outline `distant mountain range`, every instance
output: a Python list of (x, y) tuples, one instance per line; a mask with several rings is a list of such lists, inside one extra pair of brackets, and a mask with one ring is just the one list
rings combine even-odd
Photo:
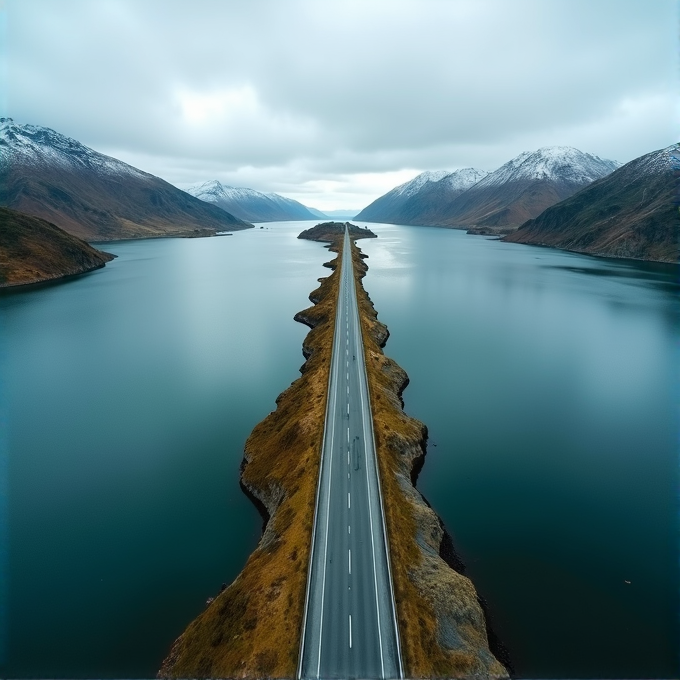
[(319, 213), (319, 217), (329, 217), (335, 219), (354, 219), (354, 217), (360, 210), (354, 210), (340, 209), (338, 210), (330, 210), (323, 213)]
[(188, 193), (203, 201), (214, 204), (241, 219), (252, 222), (288, 221), (293, 220), (308, 220), (327, 217), (324, 213), (307, 207), (297, 201), (272, 193), (264, 193), (248, 188), (240, 188), (223, 185), (217, 179), (193, 185), (186, 189)]
[(604, 256), (643, 259), (672, 262), (678, 262), (678, 250), (679, 226), (677, 183), (680, 170), (680, 145), (676, 144), (642, 156), (617, 169), (609, 175), (590, 184), (562, 202), (548, 208), (537, 217), (526, 222), (516, 231), (503, 239), (511, 242), (551, 246), (574, 251)]
[(470, 228), (492, 232), (514, 229), (530, 218), (535, 217), (548, 207), (572, 195), (582, 187), (610, 173), (620, 165), (614, 161), (605, 160), (570, 147), (545, 147), (533, 152), (524, 152), (495, 171), (490, 173), (470, 168), (453, 172), (423, 173), (410, 182), (394, 189), (375, 201), (356, 216), (357, 220), (394, 222), (406, 224)]
[(11, 118), (0, 118), (0, 204), (46, 220), (83, 239), (92, 241), (163, 236), (190, 236), (211, 235), (218, 231), (244, 229), (253, 226), (215, 206), (199, 200), (159, 178), (89, 148), (77, 141), (45, 127), (15, 124)]

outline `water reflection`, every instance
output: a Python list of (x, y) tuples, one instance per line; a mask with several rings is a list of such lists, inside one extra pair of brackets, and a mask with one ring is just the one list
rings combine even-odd
[[(438, 229), (372, 224), (380, 239), (361, 244), (371, 258), (365, 284), (391, 336), (385, 351), (406, 369), (412, 382), (404, 395), (407, 411), (427, 423), (437, 447), (431, 447), (418, 484), (448, 526), (471, 576), (490, 606), (495, 628), (510, 650), (522, 677), (673, 677), (678, 675), (678, 529), (677, 525), (678, 351), (680, 336), (677, 267), (599, 259), (557, 251), (524, 247)], [(411, 277), (412, 299), (397, 299), (393, 294), (396, 275), (372, 258), (374, 251), (389, 249), (394, 242), (411, 267), (398, 275)]]

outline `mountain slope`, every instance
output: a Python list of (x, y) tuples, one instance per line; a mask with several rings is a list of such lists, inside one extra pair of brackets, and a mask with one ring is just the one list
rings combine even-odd
[(619, 166), (616, 162), (602, 159), (570, 147), (546, 147), (533, 152), (524, 152), (495, 171), (488, 174), (470, 168), (441, 176), (437, 173), (424, 173), (410, 182), (392, 190), (363, 210), (356, 218), (370, 221), (387, 221), (408, 224), (467, 228), (474, 227), (480, 231), (494, 232), (513, 229), (528, 219), (536, 216), (548, 207), (571, 195), (587, 184), (611, 172)]
[(607, 176), (591, 184), (569, 198), (547, 209), (539, 216), (526, 222), (515, 232), (503, 239), (512, 242), (552, 246), (564, 249), (604, 256), (673, 262), (678, 262), (679, 217), (678, 212), (677, 178), (680, 167), (680, 145), (675, 144), (631, 161)]
[(538, 216), (543, 210), (572, 195), (582, 187), (610, 173), (619, 166), (615, 161), (605, 160), (570, 147), (545, 147), (533, 152), (524, 152), (488, 175), (440, 211), (437, 224), (443, 226), (467, 226), (488, 227), (493, 229), (517, 227), (528, 219)]
[[(465, 168), (454, 172), (444, 171), (427, 171), (420, 174), (411, 180), (396, 187), (374, 201), (358, 213), (354, 219), (376, 222), (399, 223), (411, 224), (416, 223), (425, 224), (428, 222), (418, 222), (420, 215), (417, 207), (420, 196), (427, 197), (424, 202), (444, 202), (452, 200), (457, 196), (484, 177), (486, 173), (472, 168)], [(409, 220), (415, 218), (415, 222)]]
[(104, 266), (113, 256), (95, 249), (85, 242), (65, 232), (49, 222), (6, 208), (0, 207), (0, 287), (4, 287), (28, 284), (55, 279), (86, 272)]
[(216, 207), (203, 202), (156, 177), (91, 149), (48, 128), (31, 125), (18, 125), (8, 118), (0, 118), (0, 204), (50, 221), (68, 232), (86, 240), (101, 240), (180, 235), (186, 236), (211, 235), (216, 231), (243, 229), (252, 226)]
[(222, 185), (217, 179), (191, 186), (186, 191), (200, 200), (213, 204), (244, 220), (255, 222), (302, 220), (316, 219), (318, 216), (301, 203), (274, 193), (264, 193), (248, 188), (240, 188)]

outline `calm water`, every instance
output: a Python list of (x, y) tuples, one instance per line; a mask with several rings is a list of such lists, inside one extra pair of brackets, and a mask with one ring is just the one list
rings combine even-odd
[[(237, 487), (243, 444), (253, 426), (275, 407), (274, 399), (298, 374), (305, 328), (291, 319), (304, 306), (328, 256), (321, 246), (294, 238), (305, 225), (286, 223), (215, 239), (142, 241), (106, 244), (119, 257), (104, 269), (62, 284), (0, 296), (0, 481), (7, 497), (0, 511), (0, 578), (2, 676), (137, 677), (154, 675), (171, 642), (217, 590), (237, 574), (257, 541), (261, 520)], [(453, 231), (377, 225), (380, 239), (360, 243), (370, 257), (366, 286), (391, 334), (386, 350), (412, 377), (405, 395), (407, 411), (427, 423), (432, 440), (419, 486), (444, 519), (478, 589), (488, 602), (495, 628), (510, 650), (519, 674), (536, 677), (677, 677), (678, 557), (677, 513), (678, 363), (680, 306), (673, 268), (628, 264), (491, 241)]]
[(428, 424), (431, 445), (418, 486), (446, 522), (469, 574), (491, 610), (494, 628), (509, 649), (519, 675), (534, 677), (679, 677), (678, 519), (678, 385), (680, 317), (676, 268), (597, 259), (540, 248), (506, 244), (447, 230), (382, 226), (377, 240), (361, 242), (370, 267), (366, 287), (391, 335), (386, 350), (408, 372), (412, 382), (404, 394), (407, 411)]
[(255, 424), (275, 408), (275, 397), (298, 376), (306, 327), (291, 320), (295, 313), (311, 304), (306, 297), (328, 271), (321, 266), (327, 254), (320, 245), (295, 239), (302, 226), (288, 225), (281, 229), (255, 230), (215, 239), (137, 241), (105, 245), (120, 257), (103, 269), (60, 285), (0, 297), (0, 371), (9, 485), (5, 593), (8, 602), (3, 675), (154, 677), (172, 641), (203, 608), (205, 600), (237, 575), (258, 538), (262, 520), (238, 487), (238, 473), (244, 442)]

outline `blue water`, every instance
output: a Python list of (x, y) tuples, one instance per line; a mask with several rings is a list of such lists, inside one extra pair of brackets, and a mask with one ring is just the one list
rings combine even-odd
[[(153, 677), (174, 639), (224, 583), (233, 580), (257, 541), (262, 521), (237, 486), (243, 445), (253, 426), (275, 407), (275, 398), (298, 374), (305, 328), (291, 319), (304, 306), (329, 256), (321, 245), (294, 238), (308, 223), (281, 223), (220, 238), (135, 241), (105, 244), (118, 258), (99, 271), (59, 284), (0, 294), (0, 483), (6, 491), (0, 515), (1, 632), (1, 676), (101, 677)], [(431, 445), (418, 485), (444, 520), (519, 674), (531, 677), (670, 677), (678, 675), (678, 358), (680, 319), (676, 268), (605, 260), (493, 241), (449, 230), (373, 225), (380, 238), (359, 243), (369, 255), (365, 285), (392, 334), (385, 351), (406, 369), (412, 381), (404, 395), (407, 411), (428, 424)]]
[(412, 382), (404, 394), (406, 411), (428, 424), (431, 443), (418, 486), (445, 521), (469, 575), (489, 606), (493, 627), (510, 652), (517, 674), (528, 677), (679, 677), (678, 476), (680, 306), (677, 267), (599, 259), (547, 249), (517, 245), (435, 228), (372, 226), (380, 238), (361, 242), (370, 269), (364, 283), (391, 335), (385, 351), (406, 369)]

